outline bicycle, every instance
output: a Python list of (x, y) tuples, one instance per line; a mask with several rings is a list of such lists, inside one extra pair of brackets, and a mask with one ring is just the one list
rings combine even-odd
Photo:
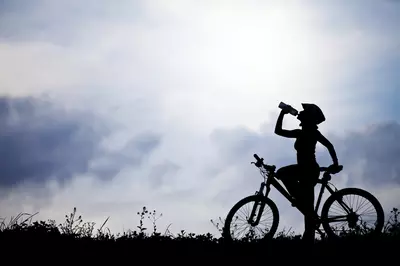
[[(338, 190), (330, 181), (331, 175), (339, 173), (344, 167), (340, 166), (336, 169), (329, 167), (320, 167), (320, 171), (323, 172), (323, 177), (318, 179), (317, 184), (322, 184), (314, 210), (315, 214), (315, 231), (323, 238), (335, 238), (353, 233), (360, 234), (367, 233), (374, 234), (382, 231), (384, 224), (384, 211), (379, 201), (370, 192), (357, 188), (345, 188)], [(275, 175), (276, 166), (272, 165), (264, 164), (264, 159), (255, 154), (254, 155), (257, 161), (251, 163), (258, 167), (263, 178), (259, 190), (253, 195), (247, 196), (236, 203), (229, 212), (224, 222), (223, 233), (224, 238), (228, 240), (240, 239), (239, 235), (235, 235), (233, 229), (239, 229), (241, 234), (249, 227), (248, 233), (243, 234), (242, 239), (272, 239), (277, 230), (279, 222), (279, 212), (277, 206), (268, 196), (271, 189), (271, 185), (277, 189), (286, 199), (304, 215), (300, 202), (290, 195), (286, 189), (281, 185)], [(365, 203), (370, 203), (374, 209), (376, 216), (374, 227), (368, 227), (363, 219), (360, 219), (359, 210), (365, 210)], [(239, 219), (240, 209), (249, 203), (253, 203), (253, 208), (246, 208), (252, 212), (243, 219), (246, 224), (239, 226), (231, 224)], [(364, 198), (363, 203), (357, 210), (344, 200), (344, 196), (360, 196)], [(271, 224), (262, 230), (257, 227), (260, 223), (267, 220), (262, 213), (267, 209), (267, 214), (271, 214), (272, 218)], [(329, 212), (335, 203), (345, 211), (344, 215), (331, 216)], [(331, 194), (326, 200), (322, 208), (320, 216), (318, 213), (323, 194), (326, 189)], [(347, 230), (345, 226), (332, 228), (329, 224), (335, 222), (348, 223)], [(350, 203), (355, 202), (352, 199)], [(324, 231), (321, 230), (321, 224)], [(370, 210), (367, 207), (366, 211)]]

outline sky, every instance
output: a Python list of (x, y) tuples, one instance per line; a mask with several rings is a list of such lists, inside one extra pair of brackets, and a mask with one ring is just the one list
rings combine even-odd
[[(9, 218), (20, 213), (37, 213), (36, 219), (63, 221), (64, 216), (76, 208), (85, 221), (93, 221), (100, 225), (109, 216), (107, 224), (112, 232), (135, 230), (139, 220), (137, 213), (144, 206), (164, 215), (157, 221), (158, 231), (205, 233), (219, 234), (210, 219), (224, 218), (232, 206), (243, 197), (254, 194), (262, 180), (257, 169), (251, 163), (254, 152), (265, 158), (265, 162), (281, 167), (297, 161), (292, 139), (286, 139), (273, 134), (281, 100), (301, 111), (301, 103), (316, 103), (323, 111), (327, 120), (318, 128), (333, 144), (344, 169), (332, 179), (337, 188), (353, 186), (368, 190), (380, 200), (386, 212), (399, 205), (400, 179), (400, 131), (398, 103), (400, 99), (400, 2), (392, 0), (318, 1), (232, 1), (216, 0), (84, 1), (16, 0), (0, 2), (0, 217)], [(286, 228), (301, 233), (303, 229), (303, 218), (278, 192), (272, 191), (270, 195), (280, 210), (280, 230)], [(317, 148), (317, 159), (321, 166), (333, 163), (327, 150), (319, 144)], [(288, 114), (283, 125), (286, 129), (298, 128), (300, 122)]]

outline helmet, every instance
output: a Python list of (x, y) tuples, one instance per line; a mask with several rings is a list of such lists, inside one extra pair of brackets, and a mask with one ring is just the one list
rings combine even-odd
[(325, 121), (325, 117), (322, 111), (317, 105), (309, 103), (303, 103), (301, 104), (304, 110), (304, 112), (307, 116), (310, 119), (318, 125), (319, 124)]

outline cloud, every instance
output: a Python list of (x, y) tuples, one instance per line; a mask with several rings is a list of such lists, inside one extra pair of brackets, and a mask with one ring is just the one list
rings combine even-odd
[[(396, 121), (390, 121), (385, 123), (373, 124), (361, 130), (350, 132), (343, 138), (336, 140), (340, 157), (347, 168), (352, 169), (353, 165), (359, 165), (363, 167), (359, 173), (362, 177), (362, 181), (372, 186), (383, 186), (387, 185), (400, 186), (400, 124)], [(349, 185), (354, 183), (349, 177)]]
[(92, 113), (77, 111), (67, 111), (47, 101), (38, 98), (28, 97), (16, 98), (0, 97), (0, 123), (1, 127), (0, 138), (0, 166), (1, 170), (0, 181), (0, 187), (4, 189), (11, 189), (27, 182), (43, 186), (50, 180), (54, 180), (63, 185), (79, 175), (91, 175), (100, 180), (110, 180), (122, 169), (127, 166), (134, 167), (140, 166), (143, 159), (154, 151), (160, 143), (160, 136), (150, 133), (144, 133), (131, 137), (120, 149), (112, 150), (107, 149), (102, 142), (112, 135), (112, 129), (108, 128), (108, 124), (99, 117)]
[(152, 168), (149, 174), (149, 179), (151, 180), (152, 186), (156, 189), (157, 189), (165, 185), (170, 180), (175, 176), (181, 167), (178, 165), (168, 160), (165, 161), (154, 166)]

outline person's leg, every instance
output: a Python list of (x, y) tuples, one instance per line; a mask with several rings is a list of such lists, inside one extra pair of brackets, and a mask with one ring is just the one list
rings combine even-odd
[(276, 175), (277, 178), (282, 181), (290, 195), (294, 197), (296, 197), (298, 193), (297, 194), (298, 188), (298, 180), (297, 176), (298, 176), (299, 169), (298, 165), (294, 164), (292, 165), (285, 166), (277, 170)]
[(304, 217), (304, 227), (303, 240), (308, 243), (312, 244), (314, 242), (315, 236), (315, 230), (314, 209), (314, 187), (312, 184), (302, 185), (302, 190), (304, 191), (304, 195), (302, 195), (302, 205), (305, 212)]
[(302, 177), (304, 177), (300, 179), (300, 188), (303, 192), (301, 197), (302, 205), (304, 209), (305, 214), (304, 215), (304, 227), (303, 240), (306, 242), (311, 244), (314, 243), (315, 237), (315, 216), (314, 209), (315, 193), (314, 189), (316, 184), (316, 180), (318, 179), (319, 175), (319, 165), (314, 165), (316, 166), (311, 166), (307, 169), (302, 169)]

